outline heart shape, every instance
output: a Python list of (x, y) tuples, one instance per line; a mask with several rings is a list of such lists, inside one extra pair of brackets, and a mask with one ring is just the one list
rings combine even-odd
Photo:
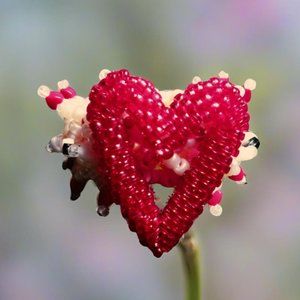
[[(202, 213), (204, 205), (208, 203), (214, 190), (220, 186), (223, 176), (229, 172), (232, 157), (237, 156), (244, 134), (248, 130), (249, 116), (246, 103), (251, 99), (248, 89), (242, 96), (239, 89), (229, 82), (228, 78), (212, 78), (205, 82), (200, 81), (190, 84), (182, 93), (177, 94), (169, 108), (164, 105), (161, 95), (151, 82), (140, 77), (132, 76), (127, 70), (113, 71), (93, 87), (89, 95), (90, 103), (87, 109), (87, 119), (93, 135), (94, 149), (102, 164), (97, 168), (102, 173), (105, 166), (109, 187), (115, 196), (115, 202), (120, 204), (122, 215), (127, 220), (130, 230), (136, 232), (141, 244), (150, 248), (154, 255), (158, 257), (172, 249), (189, 229), (197, 217)], [(173, 159), (175, 155), (185, 156), (190, 166), (180, 177), (178, 174), (174, 176), (176, 184), (174, 192), (162, 210), (155, 203), (155, 195), (151, 185), (156, 179), (146, 177), (144, 170), (155, 170)], [(196, 154), (184, 154), (191, 139), (195, 144)], [(170, 171), (163, 166), (159, 182)], [(141, 169), (141, 164), (146, 167)]]

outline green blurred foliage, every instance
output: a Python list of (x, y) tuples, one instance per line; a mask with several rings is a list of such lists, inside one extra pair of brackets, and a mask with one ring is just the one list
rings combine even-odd
[(66, 1), (0, 0), (0, 116), (1, 148), (0, 165), (1, 173), (0, 248), (0, 300), (38, 299), (182, 299), (183, 289), (180, 260), (176, 249), (159, 260), (155, 259), (147, 249), (140, 246), (134, 234), (130, 233), (125, 222), (120, 216), (119, 208), (115, 207), (107, 218), (99, 218), (95, 212), (96, 188), (90, 185), (76, 204), (69, 202), (68, 174), (60, 169), (62, 157), (48, 155), (43, 148), (49, 139), (61, 130), (62, 123), (54, 113), (50, 112), (36, 94), (37, 87), (44, 83), (54, 88), (57, 81), (68, 78), (81, 95), (87, 95), (91, 86), (97, 81), (99, 70), (103, 68), (117, 69), (126, 67), (133, 73), (149, 78), (160, 88), (181, 88), (187, 85), (196, 74), (206, 79), (223, 69), (229, 73), (233, 81), (240, 84), (249, 77), (255, 78), (258, 84), (251, 103), (252, 127), (262, 141), (259, 158), (246, 165), (249, 184), (242, 189), (226, 181), (223, 217), (213, 218), (206, 211), (195, 224), (203, 248), (203, 273), (206, 299), (282, 299), (295, 300), (300, 298), (299, 278), (300, 274), (298, 253), (300, 249), (299, 198), (297, 186), (300, 178), (298, 149), (299, 141), (299, 92), (298, 73), (300, 42), (298, 31), (300, 3), (292, 0), (220, 1), (94, 1)]

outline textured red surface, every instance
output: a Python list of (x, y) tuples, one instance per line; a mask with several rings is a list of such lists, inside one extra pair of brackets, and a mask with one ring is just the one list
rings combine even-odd
[(59, 92), (55, 91), (51, 91), (49, 95), (45, 98), (46, 100), (47, 105), (53, 110), (55, 110), (57, 107), (64, 99), (63, 95)]
[[(130, 230), (136, 232), (142, 245), (149, 247), (155, 256), (160, 256), (174, 247), (184, 233), (188, 231), (197, 217), (202, 213), (204, 205), (208, 203), (215, 188), (220, 186), (223, 176), (229, 171), (232, 157), (238, 155), (238, 149), (244, 136), (244, 131), (248, 130), (249, 116), (246, 103), (250, 100), (251, 92), (247, 90), (245, 96), (241, 97), (238, 89), (226, 79), (214, 78), (188, 86), (182, 94), (178, 94), (170, 107), (165, 107), (159, 93), (151, 82), (139, 77), (133, 76), (126, 70), (112, 72), (92, 88), (90, 95), (90, 103), (88, 107), (87, 118), (93, 133), (94, 149), (100, 160), (99, 172), (103, 173), (103, 163), (107, 178), (106, 194), (108, 189), (114, 196), (114, 202), (120, 205), (123, 217), (127, 220)], [(167, 173), (157, 179), (147, 180), (147, 170), (152, 174), (162, 162), (174, 154), (183, 152), (189, 139), (195, 140), (196, 155), (189, 157), (190, 169), (185, 172), (183, 176), (169, 176), (171, 181), (163, 185), (175, 185), (175, 190), (165, 207), (161, 210), (155, 203), (155, 196), (151, 186), (152, 181), (161, 182)]]

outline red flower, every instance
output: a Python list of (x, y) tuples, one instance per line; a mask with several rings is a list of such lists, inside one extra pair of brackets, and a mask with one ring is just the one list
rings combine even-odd
[[(87, 180), (92, 179), (101, 191), (98, 197), (98, 213), (107, 216), (111, 203), (120, 204), (122, 215), (127, 221), (131, 230), (136, 232), (141, 243), (151, 249), (154, 255), (158, 257), (172, 249), (183, 235), (192, 225), (194, 220), (202, 213), (205, 204), (210, 204), (212, 214), (219, 215), (221, 212), (220, 203), (222, 196), (220, 188), (223, 177), (227, 174), (231, 179), (245, 184), (245, 175), (239, 164), (239, 153), (243, 153), (243, 160), (255, 157), (259, 142), (255, 135), (245, 134), (249, 129), (248, 103), (256, 83), (252, 80), (246, 80), (244, 87), (236, 86), (230, 82), (226, 73), (222, 72), (218, 76), (202, 82), (197, 76), (183, 92), (179, 90), (159, 92), (151, 82), (139, 77), (133, 76), (126, 70), (110, 72), (106, 70), (100, 74), (100, 82), (93, 87), (89, 96), (90, 103), (78, 96), (61, 102), (57, 106), (58, 111), (65, 121), (65, 128), (63, 134), (51, 140), (48, 149), (71, 156), (64, 164), (64, 168), (71, 169), (73, 176), (71, 181), (72, 199), (78, 198)], [(152, 186), (155, 182), (168, 187), (174, 187), (174, 192), (163, 209), (158, 208)], [(85, 118), (85, 108), (88, 112)]]

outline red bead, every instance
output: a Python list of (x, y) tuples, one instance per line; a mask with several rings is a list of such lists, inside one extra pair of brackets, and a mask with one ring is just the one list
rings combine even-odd
[(57, 107), (64, 99), (63, 95), (59, 92), (55, 91), (51, 91), (49, 95), (45, 99), (47, 104), (52, 110), (56, 110)]
[(75, 95), (76, 97), (76, 93), (75, 89), (69, 86), (69, 87), (62, 89), (59, 91), (61, 92), (65, 99), (69, 99), (74, 97)]

